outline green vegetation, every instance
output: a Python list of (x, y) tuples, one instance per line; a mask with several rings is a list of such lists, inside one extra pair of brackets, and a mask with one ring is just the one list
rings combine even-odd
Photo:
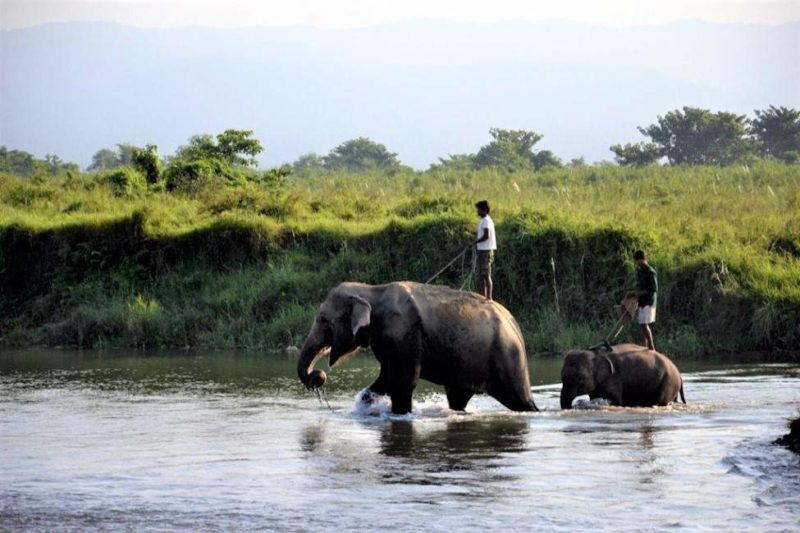
[(71, 171), (75, 172), (79, 171), (79, 167), (72, 163), (65, 163), (58, 156), (48, 154), (42, 159), (37, 159), (33, 155), (23, 151), (17, 150), (9, 150), (4, 146), (0, 146), (0, 173), (9, 173), (25, 177), (42, 178), (60, 175)]
[[(389, 152), (385, 145), (373, 141), (364, 137), (349, 140), (335, 147), (327, 155), (322, 156), (312, 153), (305, 154), (297, 159), (292, 166), (292, 170), (301, 175), (316, 171), (363, 172), (381, 171), (387, 173), (395, 173), (403, 168), (396, 153)], [(405, 170), (409, 170), (406, 166)]]
[[(748, 166), (645, 166), (640, 168), (576, 165), (516, 171), (437, 167), (421, 174), (408, 170), (349, 172), (307, 169), (302, 176), (288, 176), (285, 170), (258, 172), (243, 163), (217, 156), (171, 158), (155, 183), (144, 166), (34, 180), (0, 174), (0, 328), (3, 344), (14, 345), (277, 347), (301, 343), (316, 308), (329, 288), (346, 279), (377, 283), (399, 280), (424, 281), (469, 242), (475, 229), (474, 200), (488, 198), (492, 203), (500, 247), (495, 273), (497, 297), (520, 319), (532, 354), (597, 343), (613, 324), (612, 307), (634, 283), (630, 253), (640, 246), (648, 251), (660, 277), (659, 320), (655, 329), (658, 348), (675, 355), (754, 350), (800, 351), (800, 167), (764, 160)], [(458, 287), (469, 273), (469, 258), (447, 271), (439, 281)], [(622, 336), (638, 340), (633, 326)]]
[[(478, 198), (491, 200), (500, 246), (495, 276), (495, 295), (520, 319), (531, 352), (555, 352), (599, 342), (613, 322), (613, 307), (633, 284), (632, 250), (644, 247), (660, 274), (659, 319), (656, 328), (657, 347), (673, 355), (752, 351), (800, 353), (800, 165), (800, 112), (779, 106), (756, 112), (755, 119), (688, 107), (668, 113), (642, 131), (652, 142), (611, 146), (619, 165), (589, 165), (580, 157), (565, 166), (551, 151), (534, 149), (543, 136), (532, 131), (491, 129), (491, 140), (474, 154), (453, 154), (421, 173), (404, 166), (385, 146), (363, 137), (346, 141), (323, 156), (307, 153), (290, 166), (261, 171), (254, 167), (263, 147), (247, 129), (193, 137), (172, 156), (162, 158), (153, 144), (140, 148), (126, 144), (96, 152), (87, 174), (51, 155), (41, 161), (24, 152), (0, 148), (0, 343), (92, 346), (274, 348), (301, 343), (318, 303), (332, 286), (348, 279), (378, 284), (397, 280), (425, 280), (470, 242), (477, 222), (472, 206)], [(445, 272), (438, 282), (471, 288), (469, 257)], [(638, 341), (633, 326), (622, 336)]]
[(650, 138), (652, 142), (611, 146), (610, 150), (614, 152), (617, 163), (624, 166), (640, 166), (653, 163), (663, 157), (672, 165), (727, 165), (751, 161), (755, 158), (775, 159), (790, 163), (797, 162), (800, 157), (800, 111), (783, 107), (771, 106), (764, 110), (756, 110), (754, 119), (724, 111), (716, 112), (699, 108), (685, 107), (681, 110), (674, 110), (658, 117), (656, 123), (638, 128), (640, 133)]

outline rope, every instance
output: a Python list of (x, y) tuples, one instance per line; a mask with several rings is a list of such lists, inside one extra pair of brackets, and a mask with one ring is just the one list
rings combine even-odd
[(457, 255), (452, 259), (443, 267), (427, 280), (424, 284), (429, 284), (441, 274), (450, 267), (453, 263), (464, 255), (474, 246), (470, 245), (465, 248)]
[[(625, 325), (622, 323), (625, 317), (624, 313), (617, 321), (606, 336), (603, 338), (607, 339), (607, 342), (613, 342), (620, 334), (624, 328)], [(613, 333), (615, 331), (616, 329), (616, 333)], [(613, 335), (609, 337), (612, 333)]]
[[(464, 291), (465, 287), (468, 287), (469, 290), (472, 290), (472, 283), (477, 266), (477, 253), (474, 247), (473, 250), (471, 262), (470, 269), (459, 289), (460, 291)], [(462, 258), (462, 273), (464, 270), (464, 263)]]
[[(624, 305), (625, 300), (623, 300), (622, 312), (617, 320), (605, 338), (605, 342), (609, 344), (615, 340), (620, 334), (623, 330), (626, 324), (624, 323), (625, 319), (629, 314), (627, 309)], [(633, 319), (634, 317), (631, 313), (630, 317)]]

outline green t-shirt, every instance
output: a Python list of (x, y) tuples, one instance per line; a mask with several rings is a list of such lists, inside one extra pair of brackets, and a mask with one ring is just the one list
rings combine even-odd
[(646, 291), (646, 293), (639, 296), (637, 304), (641, 307), (650, 306), (655, 307), (657, 303), (657, 294), (658, 288), (657, 277), (657, 273), (655, 269), (649, 265), (645, 265), (637, 269), (637, 289), (640, 291)]

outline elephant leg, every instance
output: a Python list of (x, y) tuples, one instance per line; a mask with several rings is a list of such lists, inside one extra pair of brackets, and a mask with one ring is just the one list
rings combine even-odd
[(384, 395), (388, 394), (387, 372), (384, 367), (384, 365), (381, 365), (379, 375), (376, 379), (368, 388), (369, 390), (378, 395)]
[(601, 398), (609, 401), (611, 405), (619, 406), (623, 406), (623, 402), (622, 393), (619, 386), (615, 384), (610, 384), (596, 389), (589, 394), (590, 398), (593, 400), (597, 398)]
[(507, 408), (513, 411), (539, 411), (535, 404), (529, 393), (525, 394), (515, 390), (498, 387), (487, 390), (488, 394), (494, 398)]
[(412, 402), (413, 388), (409, 390), (397, 391), (390, 393), (392, 404), (392, 414), (401, 414), (399, 415), (410, 413), (412, 409)]
[(420, 376), (422, 345), (419, 331), (413, 330), (407, 330), (392, 336), (391, 341), (381, 347), (382, 372), (385, 366), (385, 384), (392, 401), (392, 414), (406, 414), (412, 411), (412, 395)]
[(420, 375), (420, 368), (418, 364), (410, 363), (401, 364), (393, 364), (387, 374), (388, 391), (392, 401), (392, 410), (393, 414), (406, 414), (412, 411), (412, 396)]
[(510, 350), (501, 357), (499, 356), (494, 359), (492, 374), (487, 387), (487, 393), (509, 409), (515, 411), (539, 411), (531, 396), (529, 380), (527, 374), (524, 351)]
[(471, 398), (474, 394), (472, 390), (454, 387), (446, 387), (446, 393), (450, 410), (463, 411)]

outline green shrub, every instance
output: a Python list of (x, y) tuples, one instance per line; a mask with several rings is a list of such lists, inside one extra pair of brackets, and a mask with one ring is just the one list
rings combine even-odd
[[(757, 162), (749, 167), (576, 167), (510, 173), (440, 168), (427, 173), (311, 173), (300, 180), (252, 180), (258, 171), (227, 168), (204, 160), (173, 160), (164, 173), (172, 176), (146, 189), (143, 176), (132, 171), (47, 178), (36, 182), (0, 173), (0, 342), (25, 344), (153, 346), (274, 347), (298, 342), (307, 331), (309, 318), (330, 287), (347, 280), (378, 283), (400, 280), (425, 281), (475, 238), (474, 200), (486, 198), (492, 203), (499, 244), (495, 274), (495, 295), (520, 321), (531, 353), (557, 352), (598, 343), (614, 321), (613, 306), (635, 282), (630, 253), (640, 246), (648, 251), (660, 277), (659, 318), (656, 328), (656, 346), (675, 356), (724, 350), (800, 350), (800, 167), (773, 162)], [(435, 283), (470, 287), (471, 253), (466, 254), (438, 277)], [(640, 342), (636, 326), (625, 329), (620, 339)]]
[(187, 193), (195, 193), (207, 186), (244, 185), (247, 181), (244, 170), (237, 170), (222, 161), (215, 159), (195, 159), (191, 160), (177, 159), (169, 164), (163, 173), (166, 190), (171, 191), (177, 191)]
[(98, 174), (97, 182), (110, 188), (114, 195), (120, 197), (129, 197), (138, 195), (146, 191), (147, 187), (147, 183), (143, 174), (133, 168), (127, 167), (119, 167), (115, 169)]

